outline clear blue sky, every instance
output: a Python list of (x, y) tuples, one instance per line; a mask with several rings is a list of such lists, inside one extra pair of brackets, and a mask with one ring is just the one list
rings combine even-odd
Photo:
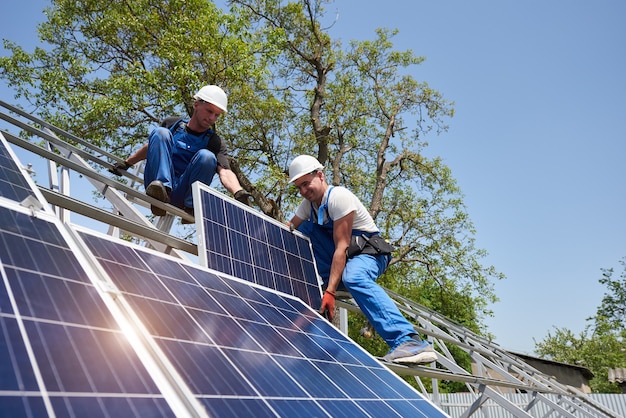
[[(376, 26), (401, 30), (395, 41), (396, 50), (410, 49), (427, 60), (412, 74), (455, 102), (456, 114), (447, 133), (430, 139), (429, 155), (441, 156), (462, 188), (469, 214), (477, 229), (476, 245), (490, 253), (483, 263), (493, 265), (508, 277), (494, 286), (501, 301), (492, 307), (496, 316), (487, 322), (498, 344), (509, 350), (532, 354), (535, 340), (541, 341), (555, 326), (581, 332), (601, 301), (605, 288), (598, 283), (602, 268), (614, 267), (621, 274), (618, 261), (626, 255), (626, 227), (624, 182), (626, 178), (626, 138), (624, 124), (626, 85), (626, 4), (622, 0), (488, 1), (446, 1), (400, 0), (384, 2), (369, 0), (340, 0), (328, 6), (329, 16), (339, 16), (331, 33), (344, 41), (373, 39)], [(44, 19), (41, 11), (48, 1), (34, 0), (14, 3), (9, 10), (4, 10), (0, 37), (15, 41), (31, 52), (37, 41), (35, 26)], [(11, 92), (0, 81), (0, 98), (14, 104)]]
[(626, 4), (622, 1), (483, 1), (340, 1), (335, 5), (340, 15), (335, 30), (345, 38), (369, 38), (374, 26), (400, 29), (395, 45), (399, 49), (410, 49), (427, 60), (413, 75), (456, 102), (456, 113), (446, 134), (430, 139), (432, 155), (442, 156), (465, 194), (465, 202), (477, 230), (477, 246), (490, 252), (486, 260), (508, 277), (497, 284), (495, 290), (501, 301), (493, 307), (496, 317), (487, 321), (499, 344), (508, 349), (532, 354), (534, 339), (540, 341), (556, 326), (582, 332), (586, 318), (594, 315), (605, 290), (598, 282), (603, 267), (619, 268), (618, 261), (626, 255), (625, 181), (626, 177), (626, 142), (624, 125), (626, 86)]

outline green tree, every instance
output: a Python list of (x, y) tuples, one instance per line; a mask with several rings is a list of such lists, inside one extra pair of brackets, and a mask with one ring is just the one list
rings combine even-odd
[(287, 185), (284, 173), (291, 159), (301, 153), (315, 154), (327, 167), (331, 183), (349, 186), (366, 203), (383, 232), (398, 248), (383, 284), (484, 333), (483, 316), (492, 314), (487, 307), (496, 300), (491, 281), (502, 278), (493, 267), (480, 264), (485, 252), (474, 247), (474, 228), (462, 202), (462, 195), (450, 171), (439, 158), (427, 158), (422, 151), (429, 145), (425, 139), (447, 130), (446, 120), (454, 115), (453, 104), (426, 83), (415, 80), (414, 73), (423, 59), (410, 51), (395, 51), (392, 42), (395, 31), (379, 28), (371, 41), (353, 41), (344, 47), (324, 30), (335, 22), (325, 20), (325, 0), (234, 0), (227, 13), (206, 0), (140, 0), (84, 1), (54, 0), (47, 12), (48, 20), (39, 27), (40, 39), (48, 45), (29, 54), (11, 41), (3, 41), (12, 55), (0, 58), (0, 76), (46, 120), (124, 157), (145, 140), (150, 129), (165, 116), (190, 112), (192, 93), (208, 82), (223, 86), (229, 94), (229, 115), (219, 122), (218, 131), (231, 144), (234, 171), (261, 211), (281, 221), (291, 214), (300, 197)]
[(606, 269), (602, 269), (603, 275), (599, 282), (607, 287), (608, 292), (603, 297), (601, 305), (598, 309), (595, 318), (590, 318), (602, 323), (606, 322), (613, 330), (624, 330), (626, 327), (626, 257), (619, 261), (623, 268), (622, 272), (619, 279), (613, 279), (614, 268)]
[(617, 383), (608, 383), (608, 370), (612, 368), (622, 368), (626, 366), (626, 258), (619, 261), (623, 268), (620, 279), (613, 279), (614, 269), (602, 269), (602, 277), (599, 282), (607, 286), (607, 292), (603, 297), (601, 304), (597, 309), (596, 315), (587, 319), (589, 323), (578, 336), (566, 328), (556, 329), (554, 334), (550, 333), (543, 341), (536, 343), (535, 351), (539, 355), (556, 361), (583, 366), (588, 368), (595, 374), (590, 383), (592, 390), (598, 393), (622, 393)]
[[(464, 313), (464, 318), (454, 318), (480, 328), (480, 316), (490, 313), (486, 307), (495, 300), (490, 279), (502, 277), (491, 267), (483, 267), (479, 261), (486, 253), (474, 247), (474, 229), (463, 205), (461, 193), (448, 168), (437, 158), (428, 160), (421, 151), (428, 145), (425, 136), (447, 130), (445, 119), (453, 116), (452, 105), (426, 83), (415, 80), (411, 73), (423, 60), (411, 51), (395, 51), (391, 41), (396, 32), (384, 29), (376, 30), (376, 39), (369, 41), (353, 41), (345, 48), (323, 31), (325, 1), (303, 1), (286, 4), (277, 0), (234, 0), (232, 11), (236, 14), (247, 14), (271, 41), (282, 39), (279, 70), (274, 72), (273, 83), (289, 93), (291, 100), (289, 123), (291, 129), (289, 159), (300, 153), (313, 154), (327, 166), (330, 183), (346, 185), (369, 204), (370, 213), (398, 249), (384, 283), (394, 288), (428, 290), (415, 296), (414, 300), (442, 309), (447, 313)], [(282, 200), (285, 213), (292, 211), (297, 199), (295, 193), (287, 191)], [(460, 305), (459, 300), (470, 301), (470, 314)]]

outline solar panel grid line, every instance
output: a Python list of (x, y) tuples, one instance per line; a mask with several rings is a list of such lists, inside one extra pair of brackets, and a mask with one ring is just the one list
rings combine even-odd
[[(404, 399), (403, 407), (412, 404), (406, 400), (407, 396), (422, 400), (424, 407), (429, 404), (407, 384), (379, 363), (360, 347), (353, 343), (299, 299), (255, 284), (160, 255), (144, 248), (135, 248), (130, 244), (121, 244), (135, 250), (122, 249), (123, 254), (113, 256), (104, 248), (117, 243), (108, 242), (108, 237), (96, 238), (85, 239), (92, 251), (99, 252), (99, 263), (105, 264), (102, 255), (108, 253), (112, 263), (116, 258), (127, 260), (129, 254), (134, 254), (146, 262), (145, 279), (166, 286), (176, 295), (189, 295), (190, 286), (202, 286), (213, 302), (202, 310), (199, 306), (181, 305), (181, 311), (194, 317), (194, 321), (177, 316), (175, 322), (178, 326), (161, 327), (147, 324), (148, 329), (174, 334), (153, 335), (165, 351), (175, 357), (180, 371), (196, 394), (212, 412), (219, 414), (233, 406), (226, 401), (236, 394), (237, 404), (246, 399), (253, 403), (254, 397), (268, 408), (265, 412), (285, 416), (299, 415), (329, 408), (348, 408), (351, 412), (360, 411), (363, 416), (377, 416), (363, 408), (362, 402), (376, 410), (383, 405), (391, 411), (389, 404)], [(169, 310), (152, 295), (148, 297), (126, 294), (126, 298), (134, 304), (133, 308), (142, 311), (147, 307), (137, 302), (141, 299), (161, 305), (161, 309), (151, 309), (150, 312), (164, 312)], [(371, 386), (389, 385), (389, 379), (396, 384), (386, 392), (389, 398), (385, 400), (366, 387)], [(227, 328), (217, 319), (229, 314), (236, 323)], [(166, 317), (151, 318), (147, 316), (141, 318), (143, 322), (161, 323), (167, 321)], [(341, 376), (345, 384), (336, 385), (325, 375)], [(208, 376), (217, 376), (216, 380), (229, 382), (223, 387), (217, 387)], [(302, 380), (293, 377), (296, 370), (307, 370), (311, 372), (302, 376)], [(181, 328), (193, 328), (193, 323), (202, 325), (196, 332), (191, 334)], [(138, 264), (125, 261), (118, 268), (125, 269)], [(176, 304), (168, 299), (167, 304), (172, 307)], [(178, 266), (165, 268), (163, 263)], [(179, 267), (188, 272), (180, 275)], [(155, 279), (164, 270), (169, 272)], [(189, 296), (177, 297), (179, 302)], [(212, 338), (206, 339), (207, 329)], [(228, 376), (229, 369), (236, 374)], [(146, 289), (145, 285), (133, 289)], [(156, 256), (161, 264), (154, 263)], [(192, 350), (192, 355), (183, 350)]]
[(198, 233), (198, 244), (200, 264), (224, 273), (245, 279), (264, 286), (300, 297), (310, 306), (317, 307), (321, 304), (321, 280), (317, 272), (310, 242), (305, 236), (296, 231), (292, 232), (279, 222), (234, 200), (203, 184), (198, 182), (193, 187)]

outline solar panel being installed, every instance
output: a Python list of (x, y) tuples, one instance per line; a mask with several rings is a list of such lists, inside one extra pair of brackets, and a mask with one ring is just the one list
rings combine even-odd
[(228, 197), (201, 183), (194, 183), (194, 202), (201, 202), (196, 207), (196, 217), (202, 220), (198, 225), (198, 250), (201, 265), (273, 289), (296, 296), (313, 308), (318, 308), (321, 304), (321, 282), (316, 269), (309, 239), (297, 232), (293, 233), (285, 226), (275, 220)]

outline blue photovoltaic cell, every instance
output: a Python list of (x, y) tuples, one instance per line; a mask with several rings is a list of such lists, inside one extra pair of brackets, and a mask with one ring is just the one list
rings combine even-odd
[(0, 145), (0, 197), (6, 198), (14, 201), (21, 202), (30, 195), (34, 195), (30, 185), (22, 173), (17, 164), (9, 152), (8, 145), (3, 136)]
[(395, 416), (435, 417), (445, 415), (417, 392), (317, 314), (299, 299), (166, 256), (139, 247), (84, 231), (81, 236), (104, 270), (113, 280), (149, 332), (193, 393), (212, 416), (253, 416), (257, 417), (334, 416), (364, 417)]
[(309, 240), (303, 236), (292, 233), (284, 226), (272, 219), (214, 191), (206, 186), (197, 184), (201, 205), (196, 210), (201, 214), (202, 222), (198, 229), (198, 236), (200, 257), (206, 267), (273, 289), (296, 296), (312, 307), (317, 308), (321, 305), (321, 287), (313, 259), (313, 255)]
[(173, 416), (173, 413), (123, 334), (71, 249), (55, 224), (23, 213), (0, 207), (0, 270), (2, 277), (0, 284), (0, 410), (3, 416), (47, 416), (52, 412), (58, 416)]

